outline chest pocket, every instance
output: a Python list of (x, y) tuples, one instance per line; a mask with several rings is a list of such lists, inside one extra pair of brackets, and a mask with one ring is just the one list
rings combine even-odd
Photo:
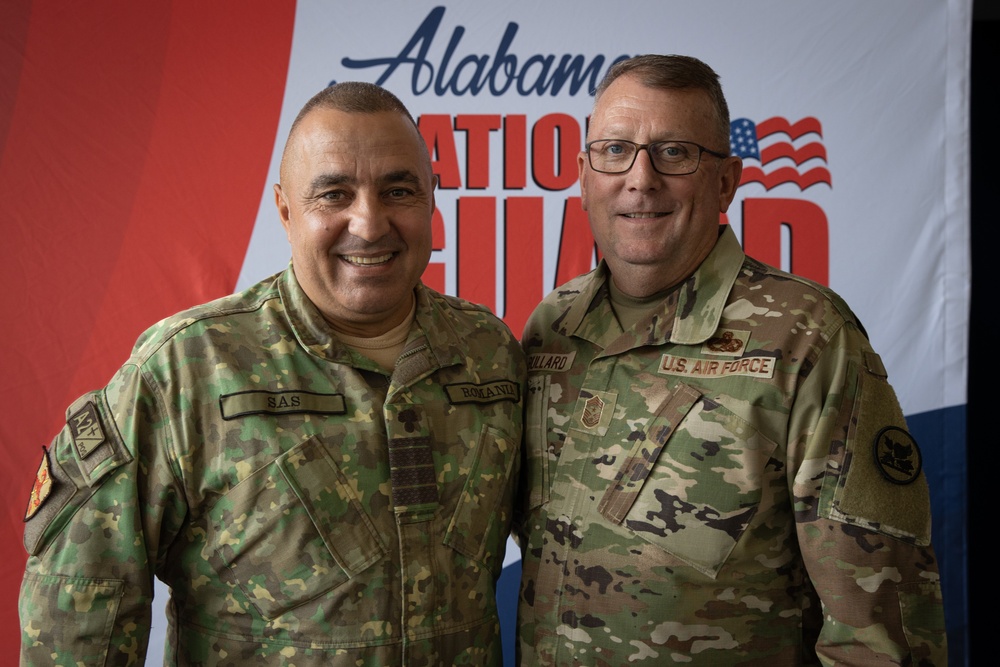
[(510, 531), (513, 488), (512, 480), (512, 469), (519, 455), (518, 441), (489, 426), (484, 426), (478, 440), (473, 462), (460, 498), (445, 534), (444, 542), (464, 555), (484, 563), (491, 570), (498, 575), (503, 563), (502, 557), (507, 535)]
[(344, 475), (319, 440), (314, 437), (287, 452), (240, 483), (216, 503), (208, 515), (208, 538), (218, 569), (228, 569), (249, 600), (266, 619), (270, 620), (338, 586), (367, 568), (382, 557), (386, 550)]
[(761, 436), (750, 424), (690, 386), (681, 383), (672, 391), (643, 429), (634, 430), (627, 436), (632, 445), (615, 478), (600, 501), (599, 512), (608, 520), (626, 527), (634, 534), (714, 578), (718, 573), (757, 511), (762, 497), (762, 477), (776, 445)]

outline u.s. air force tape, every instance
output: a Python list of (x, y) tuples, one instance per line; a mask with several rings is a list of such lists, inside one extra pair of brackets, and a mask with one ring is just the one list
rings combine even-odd
[(520, 400), (520, 384), (507, 380), (498, 380), (481, 384), (471, 383), (459, 383), (444, 385), (449, 399), (452, 404), (478, 403), (482, 404), (508, 400), (516, 402)]
[(220, 408), (223, 420), (229, 420), (243, 416), (255, 414), (285, 414), (300, 413), (337, 415), (346, 413), (344, 394), (325, 394), (303, 391), (275, 391), (253, 390), (220, 396)]
[(657, 370), (659, 374), (695, 377), (704, 379), (737, 376), (772, 378), (775, 372), (776, 361), (775, 357), (761, 356), (734, 358), (730, 360), (692, 358), (664, 354)]

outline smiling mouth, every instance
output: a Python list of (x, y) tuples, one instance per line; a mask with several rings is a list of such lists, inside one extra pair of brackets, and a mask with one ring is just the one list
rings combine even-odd
[(660, 217), (667, 215), (667, 212), (644, 212), (640, 213), (638, 212), (636, 213), (627, 213), (623, 214), (623, 217), (631, 219), (648, 219)]
[(377, 256), (359, 256), (343, 255), (341, 256), (343, 260), (353, 265), (360, 266), (372, 266), (384, 264), (390, 261), (393, 257), (395, 253), (388, 253), (388, 254)]

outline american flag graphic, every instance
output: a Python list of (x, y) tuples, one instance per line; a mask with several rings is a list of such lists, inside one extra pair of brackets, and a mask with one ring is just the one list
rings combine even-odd
[(832, 187), (825, 148), (822, 142), (822, 128), (819, 120), (813, 117), (806, 117), (793, 124), (783, 117), (772, 117), (757, 123), (744, 117), (731, 122), (731, 152), (744, 160), (743, 172), (740, 185), (759, 182), (767, 191), (785, 183), (794, 183), (802, 190), (822, 182)]

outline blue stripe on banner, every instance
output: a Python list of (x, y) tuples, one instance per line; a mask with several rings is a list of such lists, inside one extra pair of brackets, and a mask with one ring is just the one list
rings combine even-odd
[(923, 458), (925, 474), (930, 488), (932, 509), (932, 537), (939, 564), (944, 598), (949, 650), (949, 665), (967, 665), (968, 627), (968, 585), (967, 510), (968, 498), (966, 442), (966, 406), (962, 405), (908, 416), (907, 423), (920, 448)]
[[(949, 664), (965, 665), (968, 640), (967, 591), (967, 532), (966, 405), (907, 416), (907, 423), (922, 452), (925, 472), (931, 492), (933, 539), (941, 573), (949, 644)], [(513, 667), (517, 601), (521, 567), (519, 560), (504, 568), (497, 585), (497, 593), (505, 667)], [(512, 542), (507, 548), (515, 548)]]
[[(498, 581), (496, 594), (500, 620), (504, 667), (513, 667), (515, 655), (515, 642), (516, 614), (521, 573), (521, 561), (518, 560), (504, 567)], [(513, 542), (509, 541), (507, 549), (516, 548)]]

